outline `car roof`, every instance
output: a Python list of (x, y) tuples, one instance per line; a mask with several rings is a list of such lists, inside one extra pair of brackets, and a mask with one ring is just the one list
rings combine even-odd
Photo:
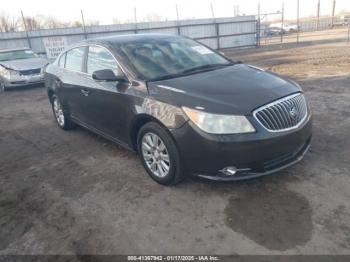
[(83, 42), (88, 43), (97, 43), (114, 44), (119, 43), (136, 42), (153, 39), (160, 39), (158, 40), (165, 39), (179, 38), (182, 37), (174, 34), (170, 34), (150, 33), (146, 33), (144, 34), (131, 34), (119, 35), (104, 37), (86, 40)]
[(7, 52), (17, 51), (32, 50), (29, 48), (18, 48), (16, 49), (0, 49), (0, 53)]

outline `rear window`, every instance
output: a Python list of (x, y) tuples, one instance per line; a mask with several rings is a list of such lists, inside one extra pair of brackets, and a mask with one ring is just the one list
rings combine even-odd
[(65, 66), (65, 68), (70, 70), (75, 71), (81, 72), (82, 71), (82, 67), (85, 49), (85, 47), (79, 47), (70, 50), (66, 53)]

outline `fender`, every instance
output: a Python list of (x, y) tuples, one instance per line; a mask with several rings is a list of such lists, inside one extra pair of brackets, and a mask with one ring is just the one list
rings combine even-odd
[(175, 106), (155, 100), (151, 98), (145, 98), (141, 106), (136, 106), (136, 115), (143, 114), (148, 115), (156, 119), (160, 122), (166, 127), (170, 129), (180, 128), (183, 124), (189, 120), (183, 111), (179, 107)]

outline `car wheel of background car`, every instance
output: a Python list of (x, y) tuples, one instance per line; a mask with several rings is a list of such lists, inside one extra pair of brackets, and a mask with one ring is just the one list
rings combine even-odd
[(6, 88), (4, 83), (1, 81), (0, 82), (0, 92), (5, 92)]
[(72, 129), (74, 126), (73, 122), (72, 122), (67, 114), (68, 113), (65, 113), (62, 107), (62, 105), (58, 97), (54, 94), (51, 98), (52, 109), (57, 123), (62, 129), (67, 130)]
[(149, 122), (141, 128), (138, 134), (138, 152), (143, 165), (150, 176), (157, 182), (164, 185), (170, 185), (175, 184), (181, 181), (183, 177), (179, 154), (176, 146), (173, 140), (166, 130), (160, 125), (154, 122)]

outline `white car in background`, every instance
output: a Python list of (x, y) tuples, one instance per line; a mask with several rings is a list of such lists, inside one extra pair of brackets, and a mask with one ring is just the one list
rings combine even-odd
[(335, 26), (345, 26), (349, 24), (350, 22), (350, 15), (346, 15), (348, 16), (342, 16), (332, 24)]
[(10, 49), (6, 50), (0, 50), (0, 92), (12, 87), (33, 85), (38, 84), (44, 83), (44, 68), (49, 62), (45, 59), (39, 56), (29, 49)]
[[(283, 26), (283, 32), (294, 32), (298, 31), (298, 26), (296, 24), (292, 24), (284, 23)], [(279, 23), (273, 23), (269, 25), (269, 28), (282, 28), (282, 24), (281, 22)]]

